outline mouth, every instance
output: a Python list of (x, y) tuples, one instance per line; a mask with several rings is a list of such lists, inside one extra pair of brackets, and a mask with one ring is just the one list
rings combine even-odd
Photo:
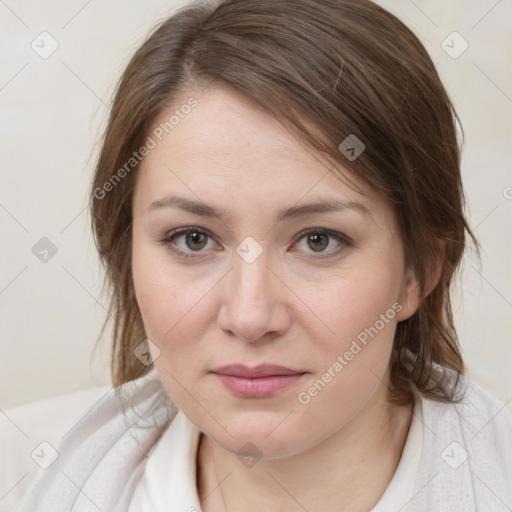
[(212, 372), (228, 390), (237, 395), (245, 397), (266, 397), (271, 396), (295, 383), (303, 377), (307, 372), (293, 369), (277, 365), (262, 365), (252, 368), (241, 365), (229, 365), (217, 369)]

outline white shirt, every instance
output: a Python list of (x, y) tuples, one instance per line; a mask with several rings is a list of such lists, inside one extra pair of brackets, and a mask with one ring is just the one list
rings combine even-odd
[[(196, 426), (190, 422), (183, 412), (179, 411), (173, 421), (149, 456), (144, 473), (135, 490), (128, 512), (201, 512), (196, 483), (196, 469), (197, 451), (200, 433)], [(405, 506), (412, 496), (415, 479), (421, 456), (423, 437), (423, 431), (421, 399), (416, 399), (411, 424), (399, 464), (384, 494), (371, 512), (397, 512)], [(168, 454), (174, 454), (171, 459)]]
[[(145, 500), (166, 500), (163, 508), (167, 512), (174, 505), (187, 512), (200, 511), (195, 483), (195, 464), (199, 434), (172, 402), (163, 387), (155, 369), (115, 390), (93, 390), (99, 398), (88, 411), (83, 404), (91, 400), (90, 395), (80, 403), (78, 393), (20, 407), (15, 410), (0, 411), (0, 510), (24, 512), (88, 512), (99, 509), (105, 512), (144, 512)], [(511, 512), (512, 505), (512, 412), (505, 404), (464, 376), (457, 387), (463, 399), (455, 403), (440, 402), (420, 395), (421, 411), (416, 409), (402, 456), (391, 482), (373, 512), (394, 512), (406, 502), (402, 512)], [(47, 469), (38, 469), (36, 462), (48, 463)], [(47, 442), (59, 455), (53, 460), (54, 451), (40, 442)], [(63, 438), (59, 437), (71, 426)]]
[[(194, 424), (190, 422), (184, 413), (180, 410), (148, 458), (143, 475), (137, 486), (127, 512), (201, 512), (196, 484), (196, 458), (200, 432)], [(173, 457), (168, 456), (172, 453)]]

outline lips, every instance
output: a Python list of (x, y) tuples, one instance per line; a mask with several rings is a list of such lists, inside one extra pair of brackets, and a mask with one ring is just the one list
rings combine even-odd
[(229, 365), (221, 367), (212, 372), (215, 373), (239, 377), (252, 378), (275, 376), (282, 376), (302, 374), (305, 372), (277, 365), (264, 364), (251, 368), (244, 365)]
[(285, 388), (295, 383), (303, 377), (306, 373), (301, 371), (277, 365), (272, 365), (266, 364), (251, 368), (243, 365), (230, 365), (221, 367), (212, 372), (229, 391), (238, 396), (249, 398), (262, 398), (274, 395)]

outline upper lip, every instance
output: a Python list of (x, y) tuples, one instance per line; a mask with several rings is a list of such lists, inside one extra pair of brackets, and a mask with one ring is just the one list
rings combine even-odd
[(253, 378), (269, 376), (280, 376), (300, 374), (306, 372), (303, 372), (278, 365), (267, 364), (263, 364), (255, 367), (248, 367), (244, 365), (226, 365), (213, 370), (213, 373), (249, 378)]

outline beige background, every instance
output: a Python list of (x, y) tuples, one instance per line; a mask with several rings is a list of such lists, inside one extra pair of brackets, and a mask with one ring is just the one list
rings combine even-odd
[[(89, 228), (89, 218), (85, 205), (98, 141), (115, 83), (128, 59), (152, 25), (184, 2), (119, 0), (33, 1), (9, 0), (0, 2), (1, 59), (0, 80), (2, 186), (0, 192), (0, 220), (2, 232), (2, 262), (0, 266), (1, 350), (0, 373), (0, 408), (11, 406), (107, 382), (102, 345), (91, 355), (105, 314), (105, 298), (101, 296), (101, 274)], [(390, 9), (420, 36), (433, 58), (460, 115), (466, 136), (463, 169), (470, 220), (484, 248), (481, 276), (474, 256), (467, 255), (455, 302), (457, 323), (470, 375), (506, 402), (512, 399), (512, 269), (512, 239), (510, 225), (512, 217), (511, 129), (512, 109), (512, 79), (510, 70), (512, 1), (385, 0), (378, 3)], [(42, 237), (50, 238), (58, 252), (44, 264), (32, 253), (32, 248)], [(45, 60), (31, 48), (45, 37), (45, 50), (51, 49), (51, 36), (38, 36), (46, 30), (58, 44), (57, 50)], [(457, 58), (450, 57), (440, 45), (444, 39), (458, 54), (467, 40), (468, 49)]]

